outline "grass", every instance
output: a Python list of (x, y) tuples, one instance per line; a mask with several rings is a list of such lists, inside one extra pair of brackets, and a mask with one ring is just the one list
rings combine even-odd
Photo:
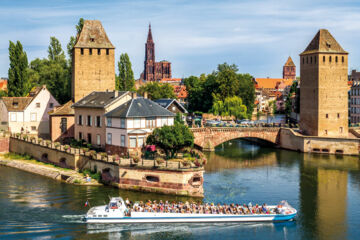
[(83, 170), (81, 172), (85, 177), (88, 174), (91, 178), (97, 180), (98, 182), (101, 181), (101, 174), (99, 172), (91, 171), (87, 169)]
[(31, 156), (27, 154), (19, 154), (10, 152), (3, 155), (5, 158), (15, 160), (25, 160), (25, 162), (41, 165), (58, 169), (58, 170), (69, 171), (72, 169), (64, 168), (60, 167), (50, 163), (46, 163), (39, 161), (35, 159)]

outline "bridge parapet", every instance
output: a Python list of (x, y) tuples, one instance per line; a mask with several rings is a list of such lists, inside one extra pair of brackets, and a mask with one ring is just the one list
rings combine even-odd
[(276, 145), (278, 138), (279, 133), (281, 128), (275, 127), (247, 127), (243, 128), (237, 127), (206, 127), (204, 128), (192, 128), (191, 130), (193, 133), (195, 138), (194, 143), (204, 151), (214, 151), (215, 147), (220, 144), (234, 139), (241, 138), (256, 138), (270, 142)]

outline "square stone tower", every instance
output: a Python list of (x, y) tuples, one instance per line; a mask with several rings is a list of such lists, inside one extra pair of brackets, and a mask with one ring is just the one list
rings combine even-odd
[(103, 27), (100, 21), (96, 20), (85, 20), (82, 30), (73, 49), (73, 63), (72, 86), (72, 97), (75, 103), (95, 90), (98, 91), (115, 90), (115, 48), (109, 40)]
[(325, 29), (320, 29), (308, 46), (300, 55), (300, 129), (303, 134), (314, 136), (331, 137), (348, 137), (348, 90), (347, 86), (348, 74), (348, 53), (344, 50), (330, 33)]

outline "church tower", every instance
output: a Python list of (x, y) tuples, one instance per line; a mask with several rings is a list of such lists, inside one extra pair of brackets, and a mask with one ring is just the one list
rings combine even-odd
[(144, 80), (149, 81), (154, 81), (155, 79), (155, 45), (153, 41), (151, 29), (151, 24), (149, 24), (149, 28), (148, 32), (147, 41), (145, 44), (145, 53), (144, 72)]
[(300, 129), (302, 133), (313, 136), (332, 137), (348, 137), (348, 96), (347, 92), (348, 66), (348, 54), (339, 44), (329, 32), (327, 29), (320, 29), (308, 46), (300, 55)]
[(85, 20), (82, 30), (73, 49), (73, 60), (72, 89), (72, 98), (75, 103), (92, 92), (97, 91), (115, 90), (115, 48), (110, 41), (100, 21), (96, 20)]
[(283, 67), (283, 79), (289, 79), (296, 80), (296, 67), (290, 56), (289, 56), (287, 60), (287, 61)]

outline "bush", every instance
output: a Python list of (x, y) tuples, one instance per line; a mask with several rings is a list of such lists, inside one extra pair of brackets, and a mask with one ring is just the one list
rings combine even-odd
[(69, 149), (70, 149), (70, 145), (64, 145), (65, 152), (66, 151)]
[(140, 158), (138, 157), (133, 157), (133, 161), (134, 163), (138, 163), (140, 160)]
[(107, 153), (103, 152), (101, 152), (100, 155), (102, 160), (105, 160), (107, 156)]
[(59, 142), (55, 142), (54, 144), (57, 149), (61, 144)]

